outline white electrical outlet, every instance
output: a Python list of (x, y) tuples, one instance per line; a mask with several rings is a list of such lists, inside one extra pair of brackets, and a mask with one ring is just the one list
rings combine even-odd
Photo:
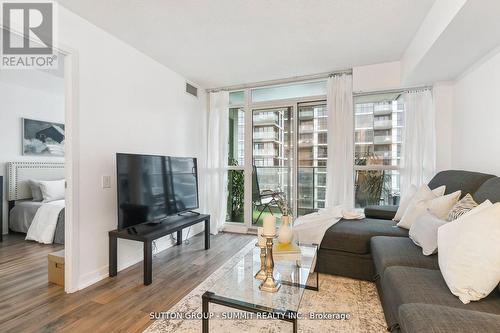
[(107, 189), (111, 188), (111, 176), (103, 176), (102, 179), (102, 187), (103, 189)]

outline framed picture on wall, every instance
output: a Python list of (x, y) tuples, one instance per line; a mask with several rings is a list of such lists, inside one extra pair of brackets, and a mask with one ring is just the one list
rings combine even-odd
[(45, 156), (62, 157), (66, 154), (64, 153), (65, 133), (65, 125), (60, 123), (44, 121), (22, 118), (23, 137), (22, 143), (23, 155), (36, 156)]

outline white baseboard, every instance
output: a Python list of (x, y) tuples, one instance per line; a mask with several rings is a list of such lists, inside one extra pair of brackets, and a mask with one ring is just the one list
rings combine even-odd
[[(106, 265), (92, 272), (82, 275), (79, 280), (77, 290), (81, 290), (90, 286), (108, 277), (109, 275), (109, 265)], [(138, 257), (118, 265), (118, 272), (119, 272), (144, 260), (142, 257)], [(159, 253), (175, 245), (173, 241), (167, 243), (164, 245), (160, 245), (155, 253)], [(202, 231), (195, 230), (190, 233), (187, 238), (184, 232), (183, 239), (189, 239), (200, 233), (204, 232), (202, 227)]]
[(223, 226), (223, 230), (224, 232), (235, 233), (239, 233), (244, 234), (248, 233), (248, 228), (245, 226), (241, 226), (230, 224), (226, 224)]

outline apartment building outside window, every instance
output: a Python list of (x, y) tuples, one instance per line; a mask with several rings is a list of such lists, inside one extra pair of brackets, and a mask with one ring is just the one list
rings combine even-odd
[(401, 157), (401, 148), (404, 119), (404, 104), (398, 93), (356, 96), (354, 100), (354, 115), (355, 131), (354, 135), (355, 149), (355, 207), (364, 207), (368, 205), (398, 205), (400, 197), (400, 177), (399, 168)]

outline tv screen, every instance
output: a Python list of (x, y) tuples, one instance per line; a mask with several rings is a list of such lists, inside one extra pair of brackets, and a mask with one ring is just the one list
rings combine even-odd
[(162, 156), (127, 154), (119, 153), (117, 157), (118, 218), (118, 229), (128, 228), (143, 223), (157, 223), (168, 221), (166, 217), (198, 208), (199, 204), (198, 199), (197, 158), (189, 158)]

